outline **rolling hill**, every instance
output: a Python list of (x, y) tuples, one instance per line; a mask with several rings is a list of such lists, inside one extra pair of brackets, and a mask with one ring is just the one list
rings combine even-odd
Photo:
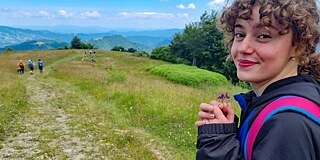
[(5, 49), (10, 47), (11, 48), (14, 50), (48, 50), (52, 49), (65, 48), (63, 47), (68, 46), (68, 43), (61, 41), (53, 40), (49, 40), (44, 39), (40, 40), (33, 40), (25, 42), (19, 44), (6, 46), (5, 48), (2, 48), (2, 50), (6, 50)]
[(139, 44), (140, 43), (135, 43), (124, 37), (120, 35), (114, 35), (110, 36), (106, 36), (102, 38), (94, 38), (86, 42), (93, 44), (94, 47), (97, 48), (106, 50), (110, 50), (115, 46), (121, 46), (127, 49), (130, 48), (134, 48), (138, 50), (147, 51), (151, 51), (152, 48), (145, 45)]
[[(78, 36), (81, 40), (86, 43), (90, 43), (99, 49), (111, 49), (115, 45), (119, 45), (125, 48), (134, 48), (138, 50), (143, 50), (149, 52), (155, 47), (162, 45), (166, 45), (170, 44), (171, 39), (174, 34), (181, 31), (180, 29), (157, 30), (153, 31), (129, 31), (125, 32), (117, 31), (112, 31), (101, 33), (58, 33), (46, 30), (36, 30), (16, 28), (5, 26), (0, 26), (0, 48), (5, 48), (10, 47), (17, 50), (44, 49), (58, 49), (54, 47), (60, 48), (65, 46), (65, 43), (69, 44), (74, 36)], [(45, 41), (47, 46), (41, 45), (33, 45), (37, 41)]]
[(64, 34), (56, 33), (44, 30), (40, 31), (25, 29), (15, 28), (4, 26), (0, 26), (0, 47), (10, 46), (11, 45), (16, 45), (25, 42), (34, 40), (47, 39), (54, 40), (58, 40), (68, 42), (71, 40), (74, 35), (72, 34)]

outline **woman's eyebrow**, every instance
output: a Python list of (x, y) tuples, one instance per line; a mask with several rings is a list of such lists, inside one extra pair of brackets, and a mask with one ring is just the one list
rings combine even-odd
[[(279, 30), (278, 28), (272, 25), (265, 26), (260, 24), (261, 23), (256, 23), (258, 24), (255, 24), (251, 27), (254, 28), (259, 29), (259, 28), (268, 30), (272, 29)], [(238, 23), (236, 24), (235, 24), (234, 28), (238, 28), (243, 29), (244, 27), (244, 26)]]
[(242, 28), (244, 27), (240, 24), (235, 24), (234, 28)]

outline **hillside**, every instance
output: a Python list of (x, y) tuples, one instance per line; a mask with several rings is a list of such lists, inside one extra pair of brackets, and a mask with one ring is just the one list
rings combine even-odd
[(133, 42), (146, 45), (146, 46), (153, 47), (164, 45), (169, 45), (171, 41), (171, 38), (169, 37), (159, 37), (143, 36), (130, 36), (126, 37), (126, 38)]
[(72, 34), (65, 34), (55, 33), (48, 31), (38, 31), (26, 29), (22, 29), (9, 27), (5, 26), (0, 26), (0, 48), (3, 47), (11, 45), (14, 45), (29, 41), (43, 39), (59, 40), (67, 42), (70, 42), (73, 36)]
[(106, 36), (102, 38), (96, 38), (86, 41), (89, 43), (94, 44), (92, 45), (96, 48), (107, 50), (111, 50), (114, 46), (121, 46), (125, 48), (125, 49), (132, 48), (136, 48), (134, 49), (150, 52), (152, 48), (141, 44), (132, 42), (126, 38), (120, 35), (113, 35), (111, 36)]
[[(162, 45), (168, 45), (171, 40), (173, 35), (182, 30), (176, 29), (161, 30), (149, 31), (126, 31), (128, 32), (113, 31), (98, 33), (94, 33), (94, 27), (91, 33), (59, 33), (53, 32), (46, 30), (36, 30), (15, 28), (4, 26), (0, 26), (0, 48), (4, 48), (10, 46), (15, 46), (21, 50), (27, 50), (38, 49), (33, 46), (27, 46), (29, 43), (29, 41), (43, 40), (44, 39), (64, 42), (69, 44), (74, 36), (78, 36), (83, 42), (87, 43), (91, 43), (95, 46), (102, 47), (98, 49), (109, 49), (115, 46), (110, 47), (110, 45), (116, 44), (126, 47), (124, 48), (132, 47), (136, 47), (136, 49), (150, 52), (153, 48)], [(97, 39), (106, 39), (106, 44), (101, 44), (105, 41), (94, 41)], [(118, 35), (122, 36), (120, 41), (120, 39)], [(93, 43), (97, 42), (97, 44)]]
[[(48, 40), (42, 39), (44, 40), (38, 39), (40, 40), (33, 40), (25, 42), (15, 45), (6, 46), (6, 48), (11, 48), (14, 50), (48, 50), (52, 49), (65, 48), (63, 47), (68, 46), (68, 43), (60, 41), (52, 40)], [(5, 48), (3, 49), (0, 50), (5, 50)]]
[[(208, 86), (192, 87), (174, 83), (162, 77), (151, 73), (144, 69), (149, 66), (159, 66), (167, 63), (136, 56), (126, 53), (96, 50), (96, 62), (82, 61), (83, 50), (52, 50), (45, 51), (16, 52), (5, 54), (0, 54), (0, 59), (7, 63), (0, 63), (0, 82), (1, 101), (0, 124), (0, 159), (52, 159), (127, 159), (156, 160), (168, 159), (172, 160), (195, 159), (197, 130), (193, 123), (198, 119), (197, 114), (200, 102), (208, 102), (219, 94), (227, 91), (231, 94), (243, 92), (241, 88), (227, 84), (220, 86)], [(40, 59), (44, 61), (44, 73), (40, 74), (36, 67), (34, 75), (26, 74), (18, 75), (16, 71), (16, 62), (20, 59)], [(232, 98), (232, 104), (237, 104)], [(234, 106), (237, 110), (238, 106)]]

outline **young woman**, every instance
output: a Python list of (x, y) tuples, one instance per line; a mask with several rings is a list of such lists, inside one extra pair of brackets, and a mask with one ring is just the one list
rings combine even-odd
[[(232, 4), (223, 11), (220, 21), (224, 30), (232, 37), (228, 45), (231, 51), (231, 56), (237, 68), (237, 75), (239, 79), (250, 83), (253, 90), (244, 94), (235, 95), (242, 109), (239, 130), (237, 119), (230, 104), (220, 103), (212, 100), (209, 104), (202, 103), (198, 114), (201, 120), (196, 122), (199, 132), (197, 146), (197, 159), (231, 160), (236, 159), (279, 160), (296, 160), (307, 159), (320, 160), (320, 124), (299, 112), (287, 110), (277, 113), (264, 122), (253, 143), (251, 156), (247, 155), (244, 148), (246, 144), (242, 138), (247, 136), (248, 131), (241, 132), (250, 128), (255, 120), (267, 105), (284, 96), (294, 96), (301, 97), (310, 101), (320, 110), (320, 88), (319, 84), (320, 78), (320, 55), (315, 52), (317, 43), (319, 42), (320, 32), (318, 28), (319, 20), (319, 14), (317, 8), (316, 0), (234, 0)], [(290, 102), (284, 105), (291, 106)]]

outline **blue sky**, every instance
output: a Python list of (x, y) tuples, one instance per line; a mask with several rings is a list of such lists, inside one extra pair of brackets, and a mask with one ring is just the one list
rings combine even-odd
[(15, 27), (24, 26), (54, 26), (65, 25), (80, 26), (84, 27), (89, 26), (97, 26), (106, 28), (133, 29), (157, 29), (180, 28), (184, 28), (185, 24), (198, 21), (200, 17), (205, 11), (218, 10), (224, 5), (225, 0), (0, 0), (0, 25)]

